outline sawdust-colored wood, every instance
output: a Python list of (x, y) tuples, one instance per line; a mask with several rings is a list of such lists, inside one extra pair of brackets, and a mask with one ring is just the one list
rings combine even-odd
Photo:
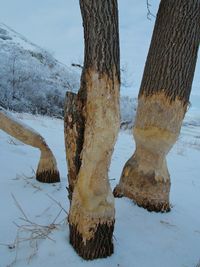
[(136, 148), (135, 152), (125, 165), (119, 183), (114, 190), (114, 195), (117, 197), (127, 196), (137, 204), (151, 211), (159, 211), (164, 212), (170, 210), (169, 196), (170, 190), (170, 176), (167, 167), (166, 156), (178, 138), (185, 113), (187, 109), (197, 59), (200, 37), (200, 0), (179, 0), (175, 1), (165, 0), (161, 0), (156, 20), (150, 47), (145, 67), (139, 94), (137, 114), (133, 132), (136, 144)]
[(23, 123), (23, 124), (18, 120), (15, 119), (9, 112), (2, 108), (0, 108), (0, 129), (17, 139), (26, 144), (34, 147), (40, 149), (41, 153), (41, 154), (36, 173), (36, 179), (41, 182), (46, 183), (55, 183), (60, 181), (60, 177), (59, 172), (57, 168), (57, 165), (56, 160), (51, 150), (42, 136), (31, 128), (27, 126)]
[[(100, 1), (80, 0), (80, 4), (83, 21), (85, 47), (84, 62), (81, 78), (81, 83), (77, 98), (79, 117), (82, 121), (82, 139), (76, 136), (75, 139), (80, 141), (81, 146), (79, 151), (80, 167), (76, 175), (69, 215), (70, 237), (70, 242), (79, 255), (88, 260), (110, 256), (113, 250), (112, 234), (113, 236), (115, 210), (114, 205), (114, 198), (109, 184), (108, 175), (108, 171), (114, 146), (120, 126), (119, 109), (119, 88), (120, 84), (119, 61), (119, 41), (117, 0)], [(75, 136), (72, 130), (71, 136)], [(71, 146), (68, 151), (73, 150)], [(73, 152), (71, 157), (75, 158)]]

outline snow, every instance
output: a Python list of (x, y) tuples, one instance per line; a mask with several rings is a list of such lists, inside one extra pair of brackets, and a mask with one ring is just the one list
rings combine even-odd
[(35, 131), (36, 130), (31, 127), (25, 124), (21, 121), (12, 115), (12, 113), (5, 109), (1, 107), (0, 108), (0, 114), (1, 114), (8, 119), (12, 121), (18, 125), (22, 126), (22, 127), (31, 132), (37, 135), (38, 133), (39, 135), (39, 133)]
[[(111, 257), (104, 259), (87, 262), (80, 258), (69, 244), (68, 239), (69, 232), (66, 219), (66, 213), (62, 211), (56, 222), (58, 227), (48, 236), (54, 240), (45, 239), (38, 241), (38, 248), (36, 252), (33, 242), (21, 242), (17, 248), (9, 249), (5, 244), (11, 245), (16, 237), (17, 227), (12, 223), (25, 224), (19, 219), (22, 215), (11, 195), (12, 193), (32, 222), (45, 225), (50, 225), (60, 211), (60, 207), (52, 198), (59, 202), (68, 212), (69, 206), (66, 189), (67, 183), (67, 171), (64, 148), (63, 121), (53, 118), (14, 113), (13, 116), (32, 127), (44, 137), (56, 156), (61, 177), (61, 184), (42, 184), (36, 181), (32, 169), (36, 169), (39, 158), (39, 151), (23, 144), (10, 137), (1, 131), (0, 136), (0, 145), (1, 149), (0, 158), (1, 165), (0, 182), (0, 193), (1, 197), (0, 208), (1, 219), (0, 224), (0, 267), (8, 266), (14, 260), (17, 251), (17, 261), (11, 266), (20, 267), (28, 266), (66, 266), (77, 267), (86, 266), (147, 267), (145, 266), (161, 267), (195, 267), (200, 258), (200, 218), (199, 214), (200, 206), (200, 193), (199, 164), (198, 160), (200, 155), (200, 126), (184, 125), (179, 139), (168, 156), (168, 164), (172, 179), (171, 196), (170, 196), (173, 207), (170, 213), (163, 214), (151, 213), (135, 205), (128, 199), (124, 198), (115, 200), (116, 210), (116, 220), (114, 238), (115, 252)], [(109, 176), (112, 188), (117, 184), (124, 164), (134, 151), (133, 137), (129, 131), (120, 131), (112, 159)], [(29, 237), (29, 233), (21, 231), (20, 237)], [(191, 145), (196, 141), (196, 146)]]
[[(54, 241), (47, 238), (38, 241), (38, 248), (33, 240), (20, 243), (18, 247), (12, 248), (18, 229), (13, 222), (21, 225), (26, 223), (18, 218), (23, 216), (16, 204), (15, 198), (22, 208), (28, 218), (39, 225), (51, 225), (61, 210), (61, 206), (68, 211), (69, 207), (66, 188), (67, 184), (67, 170), (64, 145), (63, 126), (63, 121), (58, 119), (27, 114), (12, 113), (14, 117), (38, 131), (46, 140), (56, 157), (61, 177), (61, 183), (50, 185), (37, 182), (33, 170), (36, 170), (40, 154), (39, 150), (29, 147), (0, 131), (0, 160), (1, 164), (0, 181), (0, 215), (0, 267), (11, 266), (17, 267), (32, 266), (48, 267), (61, 266), (80, 267), (84, 266), (111, 267), (196, 267), (200, 259), (200, 175), (199, 159), (200, 153), (200, 95), (199, 90), (200, 78), (199, 74), (200, 66), (200, 60), (198, 59), (190, 101), (192, 105), (185, 117), (180, 137), (168, 156), (168, 165), (172, 182), (170, 198), (173, 206), (172, 211), (166, 214), (150, 213), (143, 209), (136, 206), (128, 199), (115, 199), (116, 213), (116, 220), (114, 236), (115, 252), (110, 258), (87, 262), (77, 256), (68, 241), (69, 232), (66, 219), (66, 214), (63, 210), (55, 222), (56, 226), (49, 235)], [(1, 65), (0, 80), (1, 84), (0, 97), (4, 95), (5, 91), (12, 93), (12, 83), (15, 79), (12, 65), (16, 64), (16, 80), (19, 84), (20, 103), (15, 103), (15, 110), (19, 109), (30, 111), (30, 103), (42, 105), (47, 102), (46, 93), (51, 92), (50, 98), (57, 94), (62, 102), (69, 81), (71, 87), (77, 90), (78, 86), (77, 77), (71, 69), (62, 64), (58, 60), (68, 65), (73, 62), (82, 64), (83, 58), (83, 33), (79, 5), (79, 1), (59, 0), (34, 1), (20, 0), (0, 0), (1, 7), (0, 12), (2, 23), (0, 23), (0, 61)], [(147, 20), (146, 1), (126, 0), (119, 0), (120, 43), (122, 67), (126, 65), (125, 80), (131, 76), (128, 86), (122, 86), (121, 95), (128, 96), (121, 99), (121, 113), (122, 121), (132, 124), (135, 113), (136, 103), (130, 96), (137, 96), (147, 53), (155, 20)], [(117, 184), (124, 164), (134, 151), (134, 141), (130, 131), (120, 131), (113, 155), (109, 175), (112, 188)], [(159, 0), (150, 0), (153, 15), (157, 12)], [(18, 238), (30, 238), (30, 232), (21, 231)], [(50, 54), (46, 50), (54, 52), (57, 60)], [(38, 58), (39, 54), (43, 54), (43, 63)], [(60, 115), (60, 102), (56, 112)], [(53, 104), (49, 102), (50, 111)], [(17, 79), (26, 76), (23, 80)]]
[(63, 116), (63, 106), (65, 94), (67, 90), (72, 91), (77, 91), (79, 87), (79, 74), (72, 69), (59, 62), (50, 53), (29, 41), (23, 36), (4, 24), (0, 22), (0, 63), (1, 67), (0, 78), (0, 103), (5, 107), (20, 112), (27, 112), (53, 115), (59, 117)]
[[(29, 41), (23, 36), (4, 24), (0, 22), (0, 63), (1, 67), (0, 78), (0, 104), (6, 108), (19, 112), (28, 112), (59, 117), (63, 117), (63, 108), (65, 95), (66, 91), (72, 91), (77, 92), (79, 88), (80, 73), (76, 72), (72, 67), (68, 67), (58, 61), (50, 54), (45, 50)], [(132, 121), (135, 115), (136, 105), (136, 99), (125, 96), (121, 96), (120, 102), (121, 106), (121, 121), (133, 125)], [(122, 76), (122, 77), (127, 85), (128, 83), (127, 77)], [(127, 76), (126, 71), (124, 76)]]

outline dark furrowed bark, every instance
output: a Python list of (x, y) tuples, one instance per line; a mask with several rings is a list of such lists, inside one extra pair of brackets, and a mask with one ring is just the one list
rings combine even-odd
[(143, 95), (147, 96), (155, 94), (158, 92), (164, 92), (172, 102), (177, 96), (184, 104), (188, 104), (193, 79), (197, 56), (200, 39), (200, 0), (178, 0), (174, 1), (170, 0), (161, 1), (157, 17), (150, 47), (141, 84), (139, 96)]
[[(118, 22), (118, 13), (117, 0), (80, 0), (80, 4), (83, 21), (85, 43), (84, 64), (85, 69), (93, 68), (100, 74), (106, 73), (111, 79), (117, 74), (119, 80), (120, 78), (119, 43)], [(115, 66), (116, 74), (113, 71), (113, 66)]]
[(113, 253), (114, 249), (112, 239), (112, 237), (114, 229), (114, 221), (112, 225), (102, 224), (97, 225), (97, 229), (93, 238), (84, 242), (82, 237), (80, 233), (78, 232), (77, 227), (73, 225), (69, 225), (70, 229), (70, 242), (81, 257), (87, 260), (92, 260), (98, 258), (104, 258), (111, 255)]
[(38, 172), (37, 170), (36, 176), (36, 180), (40, 181), (38, 182), (47, 183), (55, 183), (60, 182), (60, 176), (58, 171), (46, 171)]

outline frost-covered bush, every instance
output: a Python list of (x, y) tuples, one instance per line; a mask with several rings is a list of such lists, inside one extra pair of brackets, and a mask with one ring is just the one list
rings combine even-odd
[(79, 76), (77, 73), (56, 60), (50, 53), (29, 42), (23, 37), (4, 25), (5, 24), (0, 24), (0, 67), (1, 65), (0, 74), (0, 105), (15, 111), (22, 112), (28, 112), (44, 114), (58, 117), (63, 116), (63, 107), (65, 94), (67, 90), (73, 91), (77, 91), (79, 87)]
[[(79, 88), (80, 73), (76, 72), (72, 69), (68, 68), (64, 65), (56, 60), (50, 53), (31, 43), (22, 36), (3, 24), (0, 24), (0, 97), (0, 105), (5, 108), (20, 112), (29, 112), (35, 114), (39, 114), (59, 117), (63, 117), (64, 100), (66, 91), (70, 91), (77, 92)], [(120, 103), (121, 109), (121, 121), (123, 127), (132, 126), (136, 108), (136, 100), (128, 97), (121, 97)]]

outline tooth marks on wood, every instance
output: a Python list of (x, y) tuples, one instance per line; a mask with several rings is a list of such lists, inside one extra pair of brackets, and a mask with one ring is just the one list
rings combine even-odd
[(91, 260), (99, 258), (104, 258), (109, 256), (114, 252), (113, 241), (113, 237), (112, 239), (114, 228), (114, 220), (113, 223), (108, 225), (106, 223), (104, 224), (98, 224), (94, 233), (94, 235), (91, 239), (84, 241), (76, 226), (72, 224), (69, 224), (70, 230), (70, 242), (78, 254), (79, 255), (83, 258), (87, 260)]

